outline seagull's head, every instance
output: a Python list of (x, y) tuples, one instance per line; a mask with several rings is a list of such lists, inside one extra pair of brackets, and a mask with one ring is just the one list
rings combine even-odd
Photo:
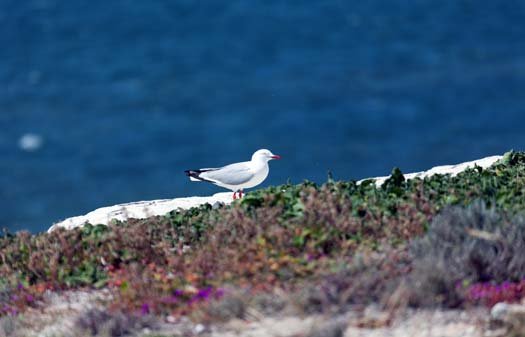
[(252, 155), (252, 161), (263, 161), (267, 162), (270, 160), (276, 159), (280, 159), (281, 157), (278, 155), (273, 154), (272, 152), (266, 149), (261, 149), (257, 151)]

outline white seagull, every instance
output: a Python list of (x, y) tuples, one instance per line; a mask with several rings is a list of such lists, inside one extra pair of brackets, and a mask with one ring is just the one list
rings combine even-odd
[(251, 161), (241, 162), (232, 164), (218, 168), (206, 168), (195, 170), (186, 170), (185, 172), (191, 181), (205, 181), (234, 191), (233, 199), (237, 199), (238, 192), (241, 199), (243, 194), (243, 189), (255, 187), (264, 181), (268, 175), (269, 171), (268, 161), (282, 158), (278, 155), (275, 155), (270, 151), (266, 149), (260, 149), (252, 155)]

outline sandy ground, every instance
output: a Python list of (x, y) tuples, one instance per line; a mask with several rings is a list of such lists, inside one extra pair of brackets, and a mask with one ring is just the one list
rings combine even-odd
[(465, 312), (433, 310), (420, 310), (407, 312), (395, 319), (391, 325), (386, 325), (379, 316), (378, 321), (374, 322), (375, 318), (355, 317), (351, 313), (337, 318), (322, 316), (272, 318), (265, 318), (256, 322), (242, 322), (234, 321), (229, 323), (220, 330), (212, 332), (209, 336), (218, 337), (261, 337), (265, 336), (272, 337), (290, 337), (297, 336), (334, 337), (338, 336), (351, 337), (421, 337), (425, 336), (432, 337), (475, 337), (484, 336), (483, 328), (486, 324), (483, 320), (483, 312)]
[[(243, 319), (233, 319), (227, 322), (205, 325), (192, 322), (187, 318), (171, 320), (167, 318), (156, 319), (156, 323), (134, 329), (127, 336), (167, 336), (244, 337), (402, 337), (490, 337), (505, 336), (505, 330), (491, 326), (491, 314), (487, 308), (477, 308), (465, 311), (436, 309), (401, 310), (393, 315), (371, 306), (364, 310), (347, 312), (341, 315), (307, 315), (293, 314), (288, 310), (284, 310), (280, 315), (266, 316), (253, 310)], [(85, 317), (88, 311), (103, 307), (102, 301), (108, 298), (108, 293), (103, 291), (70, 291), (59, 294), (48, 293), (39, 309), (32, 309), (16, 318), (5, 317), (0, 320), (0, 337), (53, 337), (90, 336), (88, 332), (79, 328), (78, 321), (79, 317)], [(525, 306), (521, 305), (520, 310), (525, 313)], [(104, 322), (96, 322), (102, 326)]]

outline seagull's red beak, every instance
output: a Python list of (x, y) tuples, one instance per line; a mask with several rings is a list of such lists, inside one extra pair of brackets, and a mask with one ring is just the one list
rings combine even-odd
[(276, 160), (281, 159), (281, 156), (277, 155), (276, 155), (271, 156), (272, 159), (278, 159)]

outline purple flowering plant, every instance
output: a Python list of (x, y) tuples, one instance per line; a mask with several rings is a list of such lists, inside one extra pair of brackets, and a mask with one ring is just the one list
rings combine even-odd
[(525, 297), (525, 279), (518, 282), (513, 282), (507, 281), (498, 284), (487, 282), (468, 285), (465, 290), (465, 297), (468, 302), (478, 304), (482, 304), (491, 307), (499, 302), (507, 302), (511, 303), (518, 302)]

